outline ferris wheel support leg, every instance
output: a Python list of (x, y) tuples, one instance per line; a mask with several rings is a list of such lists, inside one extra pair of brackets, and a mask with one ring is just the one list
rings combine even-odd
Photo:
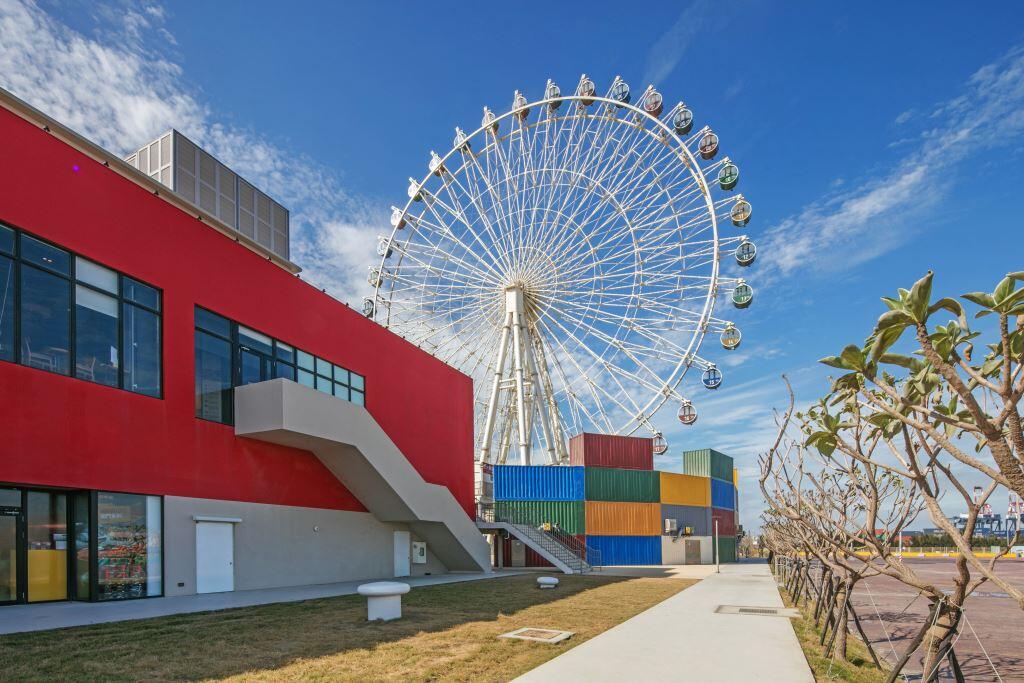
[(501, 338), (496, 354), (493, 384), (490, 398), (487, 408), (487, 413), (481, 445), (480, 462), (488, 462), (496, 413), (501, 381), (503, 375), (509, 337), (511, 329), (512, 316), (509, 312), (506, 316), (506, 321), (502, 331)]
[(557, 464), (557, 457), (550, 422), (546, 388), (540, 377), (534, 346), (534, 341), (531, 337), (526, 347), (527, 356), (534, 389), (533, 394), (533, 400), (540, 415), (542, 430), (545, 441), (549, 464)]
[(512, 312), (513, 326), (514, 363), (518, 440), (521, 464), (530, 465), (530, 451), (529, 434), (527, 430), (527, 418), (525, 394), (525, 377), (523, 337), (528, 336), (528, 332), (524, 329), (523, 300), (522, 290), (517, 288), (508, 288), (506, 292), (506, 309)]

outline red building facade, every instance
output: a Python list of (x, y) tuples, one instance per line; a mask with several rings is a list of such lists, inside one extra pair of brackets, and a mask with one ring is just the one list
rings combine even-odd
[[(197, 418), (196, 377), (196, 306), (200, 307), (363, 376), (367, 410), (427, 482), (446, 486), (469, 516), (473, 514), (473, 433), (471, 380), (309, 284), (272, 259), (209, 224), (134, 171), (105, 157), (69, 132), (50, 126), (35, 113), (4, 100), (0, 115), (3, 162), (0, 166), (0, 223), (159, 290), (162, 385), (156, 398), (26, 364), (24, 339), (14, 339), (20, 350), (13, 362), (0, 362), (0, 409), (3, 437), (0, 447), (0, 486), (67, 491), (105, 491), (340, 512), (365, 513), (366, 508), (311, 453), (235, 436), (233, 426)], [(174, 576), (164, 576), (164, 593), (174, 593)], [(329, 573), (340, 581), (361, 571)], [(192, 592), (194, 585), (176, 585), (180, 592)]]

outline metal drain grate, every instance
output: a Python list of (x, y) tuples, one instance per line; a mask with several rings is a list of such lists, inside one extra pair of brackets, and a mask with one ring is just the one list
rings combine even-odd
[(798, 610), (791, 608), (780, 608), (753, 606), (719, 605), (715, 612), (719, 614), (747, 615), (766, 616), (770, 616), (792, 618), (800, 616)]
[(523, 628), (498, 636), (500, 638), (504, 638), (519, 639), (547, 643), (551, 644), (560, 642), (567, 639), (573, 635), (572, 632), (550, 629), (532, 628)]

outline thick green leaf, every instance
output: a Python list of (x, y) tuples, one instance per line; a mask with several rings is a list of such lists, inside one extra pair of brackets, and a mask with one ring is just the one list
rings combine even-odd
[(993, 292), (993, 297), (997, 304), (1003, 302), (1013, 291), (1015, 286), (1015, 282), (1013, 278), (1007, 276), (1000, 281)]
[(905, 327), (913, 324), (914, 320), (909, 314), (902, 310), (890, 310), (879, 317), (876, 326), (878, 330), (884, 330), (893, 327)]
[(948, 297), (944, 297), (931, 306), (928, 311), (929, 315), (933, 314), (940, 309), (944, 309), (957, 316), (958, 320), (962, 323), (962, 327), (966, 328), (966, 321), (962, 305), (955, 299)]
[(915, 321), (919, 323), (925, 322), (927, 318), (932, 286), (933, 272), (929, 270), (926, 275), (916, 282), (911, 289), (907, 302), (909, 310)]
[(860, 371), (864, 369), (865, 363), (865, 354), (856, 344), (850, 344), (844, 348), (841, 353), (840, 357), (848, 369)]
[(896, 354), (884, 354), (879, 359), (880, 363), (896, 365), (909, 369), (916, 370), (920, 369), (923, 364), (920, 360), (912, 357)]
[(995, 306), (995, 300), (991, 294), (983, 292), (973, 292), (971, 293), (963, 294), (962, 298), (985, 308), (991, 308)]

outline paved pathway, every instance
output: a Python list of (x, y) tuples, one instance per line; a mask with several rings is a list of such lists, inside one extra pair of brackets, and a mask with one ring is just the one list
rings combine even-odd
[[(306, 586), (131, 600), (105, 603), (67, 602), (16, 605), (0, 608), (0, 635), (7, 634), (167, 616), (177, 614), (211, 611), (276, 603), (291, 602), (355, 594), (356, 588), (369, 580)], [(478, 573), (452, 573), (434, 576), (408, 577), (400, 580), (415, 587), (503, 577), (520, 573), (513, 571), (501, 571), (488, 574)]]
[(720, 605), (759, 607), (784, 607), (766, 563), (722, 565), (720, 574), (711, 574), (704, 580), (646, 611), (551, 660), (516, 680), (525, 683), (580, 681), (700, 681), (758, 683), (812, 683), (813, 678), (789, 621), (783, 617), (715, 613)]

